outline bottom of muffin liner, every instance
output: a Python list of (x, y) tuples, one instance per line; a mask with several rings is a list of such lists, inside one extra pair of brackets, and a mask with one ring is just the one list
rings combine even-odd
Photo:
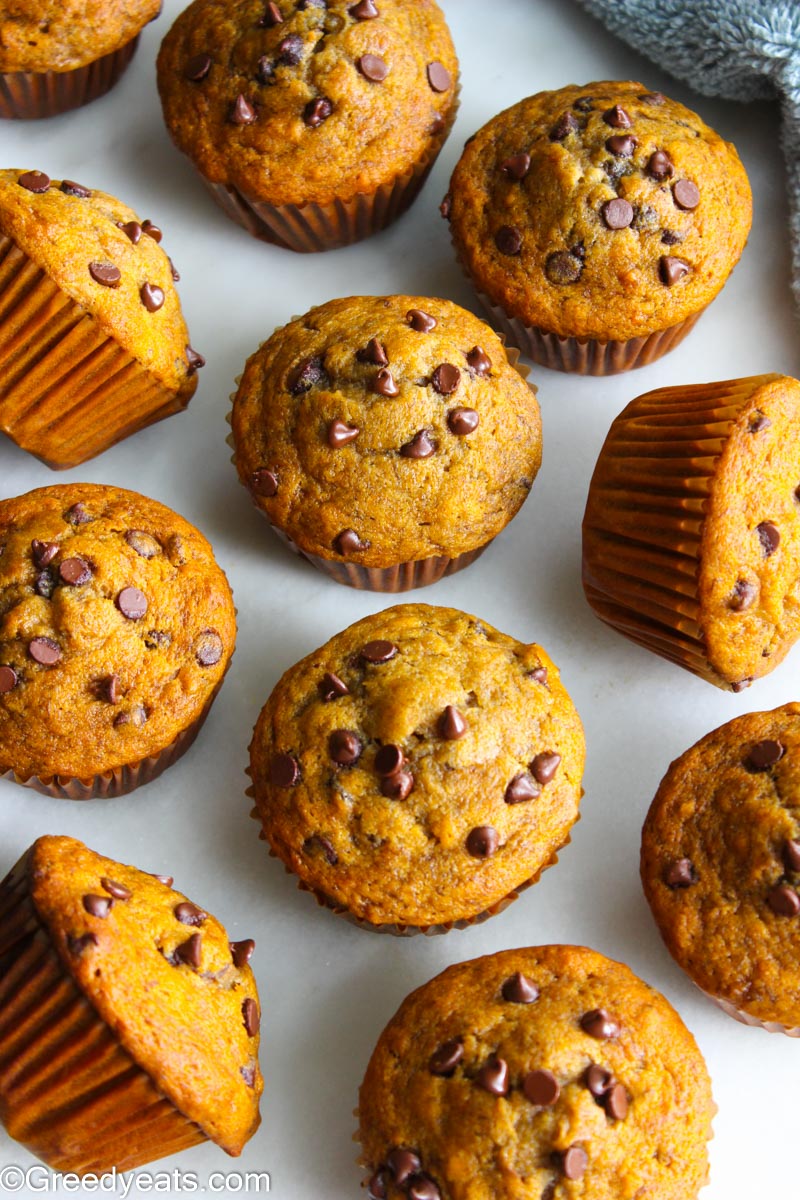
[(134, 54), (139, 40), (137, 35), (122, 47), (87, 64), (67, 71), (23, 72), (0, 73), (0, 119), (36, 119), (50, 117), (82, 106), (107, 93), (122, 76)]
[(47, 931), (39, 919), (29, 894), (25, 855), (0, 885), (0, 1117), (10, 1136), (54, 1169), (71, 1173), (100, 1175), (115, 1168), (121, 1173), (208, 1140), (200, 1128), (181, 1114), (128, 1054), (64, 968)]
[(793, 1038), (800, 1038), (800, 1026), (789, 1026), (779, 1022), (761, 1020), (737, 1008), (730, 1002), (708, 992), (696, 985), (701, 992), (726, 1014), (742, 1024), (759, 1028), (771, 1033), (778, 1033)]
[(185, 408), (188, 400), (163, 385), (113, 338), (104, 332), (95, 319), (69, 296), (9, 238), (0, 234), (0, 427), (17, 445), (57, 470), (75, 466), (142, 428)]

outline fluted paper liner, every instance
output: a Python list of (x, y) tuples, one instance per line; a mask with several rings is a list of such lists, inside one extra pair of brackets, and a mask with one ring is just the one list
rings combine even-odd
[(57, 470), (77, 465), (147, 425), (182, 410), (187, 402), (161, 383), (113, 338), (104, 332), (90, 314), (72, 299), (9, 238), (0, 234), (0, 429), (22, 448)]
[(0, 73), (0, 118), (17, 119), (37, 119), (56, 115), (82, 106), (107, 93), (122, 76), (135, 52), (138, 41), (137, 36), (117, 50), (83, 66), (62, 72), (16, 72)]
[(66, 971), (30, 899), (26, 871), (26, 854), (0, 886), (0, 1117), (10, 1136), (51, 1167), (59, 1171), (100, 1175), (114, 1168), (123, 1172), (207, 1140), (201, 1129), (180, 1113), (129, 1055)]
[(740, 1023), (753, 1027), (760, 1028), (771, 1033), (779, 1033), (792, 1038), (800, 1038), (800, 1026), (788, 1026), (779, 1022), (760, 1020), (737, 1008), (730, 1002), (700, 989), (707, 998), (711, 1000), (725, 1013)]

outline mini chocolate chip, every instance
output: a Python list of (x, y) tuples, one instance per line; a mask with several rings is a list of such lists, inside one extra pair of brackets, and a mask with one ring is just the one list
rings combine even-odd
[(639, 100), (647, 105), (660, 106), (666, 102), (666, 98), (661, 92), (653, 92), (638, 96)]
[(359, 2), (348, 8), (348, 13), (357, 20), (366, 20), (375, 18), (379, 16), (379, 11), (372, 0), (359, 0)]
[(344, 557), (369, 547), (370, 543), (362, 539), (356, 531), (352, 529), (346, 529), (336, 536), (333, 543), (333, 548)]
[(479, 1070), (475, 1077), (475, 1082), (482, 1088), (491, 1094), (500, 1097), (507, 1095), (509, 1090), (509, 1073), (506, 1061), (498, 1057), (494, 1057)]
[(745, 677), (745, 678), (735, 682), (730, 685), (731, 689), (734, 693), (740, 693), (751, 685), (753, 681), (753, 677)]
[(64, 514), (67, 521), (72, 524), (77, 525), (82, 525), (90, 522), (92, 518), (86, 509), (84, 503), (79, 501), (75, 504)]
[(479, 423), (479, 414), (471, 408), (457, 407), (448, 412), (447, 421), (450, 431), (457, 436), (467, 436), (477, 428)]
[(606, 140), (605, 145), (609, 152), (618, 157), (631, 157), (637, 145), (636, 139), (630, 135), (615, 135)]
[(302, 37), (296, 34), (290, 34), (279, 43), (277, 47), (277, 65), (283, 65), (294, 66), (299, 64), (302, 58), (304, 45)]
[(440, 215), (444, 219), (449, 219), (452, 205), (452, 197), (450, 193), (445, 195), (445, 196), (439, 206)]
[(185, 352), (186, 359), (188, 366), (188, 373), (191, 374), (197, 370), (202, 368), (206, 365), (206, 361), (204, 357), (193, 349), (191, 346), (187, 345)]
[(689, 264), (685, 261), (677, 257), (671, 256), (661, 256), (659, 260), (659, 275), (661, 282), (670, 287), (680, 281), (690, 270)]
[(491, 359), (481, 347), (476, 345), (466, 356), (467, 365), (472, 372), (479, 376), (486, 376), (490, 373), (492, 365)]
[(323, 701), (329, 701), (350, 694), (349, 688), (338, 676), (330, 672), (326, 672), (319, 686)]
[(539, 997), (540, 993), (538, 987), (521, 972), (517, 972), (504, 982), (501, 989), (502, 998), (509, 1002), (527, 1004), (535, 1002)]
[(93, 933), (87, 933), (79, 937), (68, 935), (66, 940), (68, 952), (77, 957), (81, 955), (89, 946), (98, 944), (97, 936)]
[(174, 881), (174, 877), (168, 875), (156, 874), (150, 873), (153, 877), (168, 888), (172, 888)]
[(78, 198), (90, 198), (92, 195), (92, 190), (72, 180), (65, 179), (61, 182), (60, 189), (63, 193), (74, 196)]
[(395, 381), (390, 370), (386, 366), (376, 373), (372, 381), (372, 388), (375, 393), (385, 398), (393, 398), (397, 396), (400, 390)]
[(406, 315), (406, 320), (412, 329), (417, 332), (427, 333), (437, 326), (437, 320), (432, 316), (419, 309), (410, 309)]
[(631, 118), (625, 110), (618, 104), (602, 113), (604, 122), (608, 125), (614, 128), (630, 128), (632, 124)]
[(458, 740), (467, 733), (467, 723), (460, 711), (454, 705), (447, 705), (441, 714), (437, 723), (437, 730), (441, 738), (450, 741)]
[(443, 93), (449, 90), (452, 86), (452, 79), (450, 73), (440, 61), (433, 61), (427, 65), (427, 76), (430, 87), (434, 92)]
[(780, 543), (780, 533), (776, 526), (770, 522), (762, 522), (756, 527), (756, 531), (763, 550), (764, 557), (770, 557), (777, 549)]
[(434, 370), (431, 377), (431, 383), (435, 391), (441, 395), (450, 395), (456, 391), (460, 382), (461, 372), (455, 365), (446, 362), (438, 365)]
[(146, 596), (136, 587), (126, 587), (119, 592), (116, 601), (116, 605), (124, 617), (131, 620), (137, 620), (144, 616), (148, 608), (148, 602)]
[(329, 839), (319, 834), (315, 834), (305, 840), (303, 844), (303, 850), (307, 853), (312, 853), (315, 847), (320, 848), (327, 863), (332, 866), (337, 865), (339, 860), (336, 851)]
[(522, 246), (522, 235), (520, 230), (516, 226), (508, 225), (504, 225), (497, 230), (494, 236), (495, 245), (500, 252), (508, 256), (515, 256), (520, 254)]
[(14, 669), (7, 665), (2, 665), (0, 668), (0, 693), (6, 693), (14, 689), (18, 681), (18, 677)]
[(46, 599), (51, 598), (56, 586), (56, 579), (53, 573), (52, 569), (45, 569), (37, 574), (34, 583), (34, 592), (38, 595)]
[(744, 611), (750, 607), (756, 598), (757, 592), (756, 586), (745, 580), (739, 579), (735, 585), (731, 595), (728, 600), (728, 607), (735, 611)]
[(500, 170), (510, 178), (516, 181), (522, 180), (529, 172), (531, 163), (531, 159), (529, 153), (521, 152), (505, 159), (500, 165)]
[(43, 172), (36, 170), (25, 173), (19, 177), (17, 181), (20, 186), (33, 193), (40, 194), (47, 192), (51, 183), (50, 177)]
[(265, 55), (259, 58), (256, 71), (256, 77), (258, 81), (263, 84), (268, 84), (273, 81), (275, 66), (269, 57)]
[(62, 582), (72, 586), (79, 586), (89, 581), (92, 577), (92, 571), (88, 563), (83, 558), (75, 556), (66, 559), (59, 565), (59, 575)]
[(429, 1070), (433, 1075), (448, 1077), (454, 1073), (456, 1067), (463, 1058), (464, 1054), (464, 1046), (459, 1040), (451, 1040), (443, 1044), (434, 1052), (429, 1060)]
[(698, 879), (697, 873), (690, 859), (686, 858), (682, 858), (671, 861), (664, 869), (663, 880), (667, 887), (673, 890), (684, 889), (689, 887), (696, 883)]
[(174, 957), (177, 961), (195, 969), (199, 969), (202, 961), (202, 938), (200, 934), (196, 933), (191, 935), (188, 939), (176, 947), (174, 951)]
[(661, 240), (662, 244), (670, 246), (678, 244), (683, 240), (683, 236), (678, 233), (667, 230), (662, 235)]
[(180, 275), (175, 266), (171, 258), (168, 257), (168, 261), (170, 268), (172, 277), (174, 282), (180, 281)]
[(31, 640), (28, 647), (28, 651), (31, 657), (41, 665), (52, 666), (58, 663), (62, 657), (62, 651), (57, 642), (47, 636), (40, 636)]
[(699, 189), (695, 183), (686, 179), (682, 179), (675, 182), (672, 189), (672, 192), (675, 204), (681, 209), (687, 211), (692, 211), (697, 208), (700, 201), (700, 193)]
[(100, 881), (102, 887), (109, 895), (115, 899), (123, 902), (129, 900), (132, 895), (132, 891), (124, 885), (106, 877), (102, 877)]
[(31, 543), (32, 558), (36, 567), (43, 568), (47, 566), (57, 554), (59, 549), (58, 543), (54, 542), (50, 542), (46, 543), (38, 539), (34, 539)]
[(305, 107), (303, 117), (306, 125), (313, 128), (319, 127), (325, 120), (329, 118), (333, 111), (333, 105), (331, 101), (324, 97), (319, 97), (309, 102)]
[(251, 490), (257, 495), (269, 498), (275, 495), (278, 489), (278, 480), (275, 473), (265, 468), (253, 472), (250, 481)]
[(184, 68), (184, 77), (188, 80), (194, 82), (201, 82), (206, 79), (210, 71), (212, 64), (212, 59), (207, 53), (199, 53), (189, 59)]
[(110, 263), (90, 262), (88, 269), (91, 277), (94, 281), (103, 286), (113, 288), (119, 287), (121, 280), (121, 270), (115, 265)]
[(422, 1165), (419, 1156), (411, 1150), (406, 1148), (394, 1148), (387, 1156), (387, 1165), (396, 1183), (401, 1186), (411, 1177), (419, 1173)]
[(787, 839), (784, 844), (782, 855), (787, 870), (793, 872), (800, 872), (800, 841), (792, 839)]
[(369, 642), (363, 646), (360, 652), (360, 657), (367, 662), (373, 664), (383, 664), (394, 658), (399, 652), (399, 647), (395, 644), (387, 640), (377, 639)]
[(513, 805), (534, 799), (540, 795), (540, 788), (527, 772), (520, 772), (511, 779), (506, 788), (504, 795), (505, 803)]
[(152, 238), (156, 243), (160, 244), (163, 238), (163, 234), (160, 228), (154, 224), (151, 220), (147, 219), (142, 223), (143, 233)]
[(247, 126), (255, 122), (257, 118), (256, 109), (247, 99), (244, 95), (240, 93), (231, 107), (229, 113), (229, 122), (238, 126)]
[(140, 556), (146, 559), (152, 559), (161, 552), (161, 546), (155, 537), (144, 531), (136, 529), (128, 529), (124, 535), (126, 543)]
[(328, 745), (329, 755), (334, 762), (340, 765), (352, 765), (358, 761), (362, 753), (363, 748), (362, 743), (357, 734), (352, 731), (344, 729), (339, 729), (332, 732), (329, 738)]
[(587, 112), (593, 109), (594, 97), (586, 95), (578, 98), (573, 104), (573, 108), (581, 112)]
[(533, 679), (537, 682), (545, 686), (547, 682), (547, 668), (540, 666), (529, 671), (529, 677)]
[(595, 1099), (603, 1099), (614, 1085), (614, 1079), (612, 1073), (600, 1065), (592, 1063), (587, 1069), (584, 1075), (584, 1083)]
[(119, 702), (120, 696), (120, 682), (118, 674), (112, 674), (102, 678), (99, 682), (98, 687), (98, 693), (100, 698), (110, 703), (115, 704)]
[(147, 310), (151, 313), (155, 313), (163, 306), (165, 297), (164, 291), (156, 285), (145, 282), (140, 289), (140, 299)]
[(306, 393), (313, 387), (328, 383), (328, 379), (322, 356), (309, 356), (298, 363), (287, 375), (286, 386), (292, 395), (298, 395)]
[(565, 1177), (570, 1180), (576, 1180), (581, 1178), (585, 1172), (588, 1165), (588, 1155), (582, 1147), (573, 1144), (561, 1156), (561, 1169)]
[(619, 1023), (605, 1010), (601, 1008), (588, 1011), (579, 1019), (582, 1030), (590, 1036), (599, 1040), (608, 1040), (617, 1037), (620, 1031)]
[(107, 896), (102, 896), (94, 894), (88, 894), (83, 896), (82, 900), (83, 906), (87, 913), (97, 918), (103, 919), (107, 918), (113, 906), (113, 900)]
[(126, 223), (121, 222), (117, 222), (117, 227), (121, 229), (129, 239), (132, 244), (137, 245), (142, 236), (142, 226), (136, 221), (133, 220)]
[(634, 219), (634, 208), (627, 200), (620, 198), (615, 198), (604, 203), (601, 207), (601, 215), (607, 227), (612, 230), (617, 230), (629, 227)]
[(473, 828), (468, 835), (465, 843), (467, 851), (472, 857), (480, 859), (487, 859), (494, 855), (499, 846), (499, 836), (495, 828), (487, 825)]
[(552, 780), (561, 762), (561, 757), (557, 752), (549, 751), (537, 754), (530, 765), (531, 772), (538, 783), (544, 786)]
[(439, 1188), (431, 1178), (423, 1173), (409, 1180), (407, 1194), (409, 1200), (441, 1200), (441, 1194)]
[(377, 774), (384, 776), (391, 776), (401, 770), (405, 763), (405, 757), (400, 746), (388, 742), (377, 751), (374, 761), (374, 768)]
[(560, 1086), (556, 1077), (551, 1071), (544, 1069), (539, 1069), (527, 1073), (523, 1081), (523, 1093), (532, 1104), (543, 1107), (550, 1107), (556, 1103), (560, 1095)]
[(613, 1120), (624, 1120), (627, 1115), (629, 1107), (629, 1100), (627, 1092), (624, 1086), (620, 1083), (616, 1083), (607, 1091), (604, 1101), (604, 1106), (607, 1113)]
[(387, 1200), (388, 1192), (388, 1185), (389, 1177), (386, 1171), (379, 1170), (372, 1175), (366, 1184), (368, 1200)]
[(763, 413), (757, 410), (751, 417), (748, 427), (748, 432), (753, 433), (761, 432), (765, 429), (770, 427), (772, 423), (770, 419)]
[(744, 765), (750, 770), (756, 772), (765, 771), (778, 763), (785, 753), (785, 749), (781, 742), (773, 739), (765, 739), (753, 745), (744, 761)]
[(409, 796), (414, 787), (414, 778), (410, 771), (400, 770), (392, 774), (384, 776), (380, 783), (380, 792), (388, 798), (403, 801)]
[(374, 54), (364, 54), (356, 62), (357, 67), (361, 74), (368, 80), (372, 82), (382, 82), (387, 76), (389, 72), (389, 67), (385, 60), (379, 56)]
[(575, 282), (580, 279), (583, 268), (583, 264), (580, 258), (570, 251), (558, 251), (549, 255), (546, 261), (545, 272), (547, 279), (554, 284), (567, 284)]
[(385, 348), (381, 342), (375, 337), (372, 337), (367, 344), (356, 352), (356, 358), (359, 362), (366, 363), (370, 363), (377, 366), (387, 366), (389, 361)]
[(432, 440), (427, 430), (423, 429), (416, 433), (412, 439), (400, 447), (399, 453), (404, 457), (416, 460), (427, 459), (435, 454), (437, 446)]
[(189, 901), (184, 901), (175, 906), (173, 911), (175, 917), (180, 923), (191, 926), (199, 927), (204, 923), (207, 918), (207, 913)]
[(781, 916), (794, 917), (800, 912), (800, 896), (789, 884), (776, 884), (767, 895), (767, 903), (773, 912)]
[(239, 941), (229, 942), (229, 946), (234, 966), (241, 969), (248, 965), (251, 959), (255, 949), (255, 942), (252, 938)]
[(579, 127), (578, 121), (570, 111), (565, 111), (551, 129), (549, 133), (549, 138), (551, 142), (562, 142), (572, 133), (577, 131)]
[(283, 23), (284, 18), (280, 9), (277, 3), (272, 2), (267, 4), (265, 12), (259, 21), (258, 26), (266, 28), (273, 27)]
[(194, 650), (195, 658), (200, 666), (215, 666), (222, 657), (224, 648), (223, 641), (219, 634), (212, 630), (204, 630), (198, 637)]
[(661, 181), (671, 176), (674, 171), (674, 167), (670, 157), (665, 151), (657, 150), (650, 157), (645, 168), (646, 174), (657, 181)]
[(284, 788), (295, 786), (300, 781), (300, 771), (298, 761), (289, 753), (276, 753), (271, 760), (269, 770), (269, 779), (273, 786)]

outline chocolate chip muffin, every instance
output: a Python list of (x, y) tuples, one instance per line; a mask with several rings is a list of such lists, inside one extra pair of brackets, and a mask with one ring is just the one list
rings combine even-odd
[(774, 373), (726, 382), (657, 389), (633, 400), (614, 421), (594, 469), (583, 524), (583, 581), (586, 597), (598, 616), (624, 635), (720, 687), (738, 692), (779, 665), (800, 634), (800, 443), (795, 435), (800, 419), (800, 382)]
[(684, 971), (731, 1016), (768, 1029), (800, 1037), (800, 1000), (797, 987), (797, 959), (800, 931), (800, 704), (792, 703), (768, 712), (756, 712), (737, 717), (708, 734), (671, 764), (651, 805), (642, 833), (641, 872), (643, 887), (667, 948)]
[(359, 0), (277, 0), (194, 0), (166, 35), (158, 60), (158, 84), (168, 130), (179, 149), (188, 155), (224, 212), (255, 236), (299, 252), (324, 250), (362, 239), (392, 222), (413, 201), (449, 133), (457, 108), (458, 61), (444, 17), (434, 0)]
[(220, 922), (172, 888), (172, 881), (105, 858), (70, 837), (40, 837), (0, 885), (0, 1119), (9, 1134), (55, 1170), (82, 1175), (125, 1171), (209, 1139), (236, 1156), (259, 1125), (258, 1104), (263, 1085), (258, 1063), (260, 1009), (254, 977), (248, 963), (254, 948), (252, 939), (231, 944)]
[(541, 93), (520, 102), (493, 118), (468, 142), (453, 175), (444, 206), (457, 254), (497, 325), (513, 344), (542, 365), (579, 373), (610, 374), (651, 362), (679, 343), (721, 289), (742, 253), (751, 224), (751, 194), (745, 171), (733, 146), (720, 138), (697, 114), (636, 82), (599, 82)]
[(360, 1091), (359, 1120), (369, 1200), (551, 1200), (566, 1196), (592, 1200), (633, 1200), (634, 1196), (666, 1200), (693, 1200), (707, 1179), (707, 1143), (715, 1110), (706, 1066), (694, 1039), (668, 1001), (624, 966), (582, 947), (553, 945), (502, 952), (452, 966), (408, 997), (379, 1038)]
[(69, 180), (51, 180), (43, 171), (0, 170), (0, 428), (22, 447), (55, 468), (74, 466), (146, 425), (185, 408), (196, 388), (196, 372), (205, 362), (190, 346), (174, 282), (179, 276), (161, 247), (162, 230), (110, 195)]
[(50, 116), (81, 106), (106, 93), (119, 79), (134, 54), (141, 29), (160, 14), (160, 0), (0, 0), (0, 118), (38, 118)]
[(578, 814), (584, 758), (583, 727), (554, 665), (538, 645), (524, 645), (460, 611), (423, 605), (401, 605), (360, 620), (289, 670), (278, 683), (258, 719), (250, 749), (254, 813), (272, 850), (320, 902), (368, 929), (394, 933), (440, 932), (473, 923), (501, 910), (555, 861)]
[(218, 689), (235, 645), (235, 612), (230, 588), (205, 538), (185, 520), (161, 504), (125, 490), (95, 484), (72, 484), (38, 489), (0, 504), (0, 773), (49, 794), (75, 799), (123, 794), (158, 775), (190, 747)]
[(257, 506), (299, 552), (342, 584), (397, 592), (430, 583), (471, 563), (512, 518), (525, 500), (541, 463), (540, 411), (530, 388), (508, 360), (502, 343), (482, 321), (447, 300), (406, 296), (346, 298), (330, 301), (275, 332), (247, 362), (233, 403), (232, 426), (235, 466)]

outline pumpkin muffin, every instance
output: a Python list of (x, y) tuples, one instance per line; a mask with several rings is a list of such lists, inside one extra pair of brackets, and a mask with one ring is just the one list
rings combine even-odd
[(273, 851), (321, 903), (365, 928), (392, 933), (442, 932), (498, 913), (555, 861), (577, 818), (585, 751), (581, 722), (552, 662), (538, 645), (524, 645), (459, 610), (421, 605), (401, 605), (360, 620), (285, 673), (261, 713), (250, 746), (253, 810)]
[(160, 0), (0, 0), (0, 118), (37, 118), (51, 116), (83, 105), (104, 94), (117, 82), (134, 54), (141, 29), (158, 16), (161, 8)]
[(105, 858), (70, 837), (40, 837), (0, 885), (0, 1120), (10, 1135), (55, 1170), (81, 1175), (123, 1172), (209, 1139), (236, 1156), (258, 1127), (262, 1080), (258, 1065), (260, 1009), (254, 977), (248, 963), (255, 946), (251, 940), (231, 944), (221, 923), (172, 888), (172, 881)]
[(800, 998), (797, 985), (797, 964), (800, 947), (800, 704), (791, 703), (771, 711), (745, 714), (715, 729), (671, 764), (651, 805), (642, 833), (641, 874), (645, 893), (668, 950), (685, 972), (732, 1017), (800, 1037)]
[(471, 563), (514, 516), (526, 498), (541, 463), (541, 420), (534, 393), (508, 359), (501, 341), (482, 321), (447, 300), (406, 296), (334, 299), (275, 332), (247, 362), (233, 403), (232, 426), (235, 466), (257, 506), (300, 553), (341, 583), (384, 591), (400, 591), (432, 582)]
[(735, 150), (687, 108), (635, 82), (598, 82), (537, 94), (498, 114), (470, 139), (455, 170), (444, 206), (457, 254), (499, 329), (524, 353), (546, 367), (591, 374), (611, 374), (648, 363), (678, 344), (722, 287), (743, 251), (751, 223), (751, 193), (745, 171)]
[(162, 231), (111, 195), (69, 180), (52, 180), (42, 171), (0, 170), (0, 428), (23, 448), (58, 469), (78, 464), (146, 425), (185, 408), (196, 388), (196, 371), (205, 361), (191, 348), (174, 283), (179, 275), (161, 247)]
[(796, 435), (800, 414), (800, 382), (774, 373), (726, 382), (659, 389), (634, 399), (613, 423), (593, 473), (583, 524), (583, 581), (586, 598), (599, 617), (624, 635), (720, 687), (738, 692), (779, 665), (800, 634), (800, 444)]
[(135, 493), (101, 485), (80, 483), (38, 489), (0, 504), (0, 772), (45, 793), (76, 799), (123, 794), (158, 775), (190, 747), (216, 694), (235, 645), (235, 612), (230, 588), (204, 536), (169, 508)]
[(421, 187), (450, 130), (457, 109), (458, 61), (443, 14), (434, 0), (358, 0), (277, 0), (196, 0), (178, 18), (165, 39), (158, 58), (158, 83), (167, 127), (177, 147), (189, 156), (222, 210), (255, 236), (299, 252), (323, 250), (352, 243), (385, 227), (409, 206)]
[(708, 1178), (707, 1145), (715, 1112), (706, 1065), (693, 1038), (667, 1000), (624, 966), (583, 947), (552, 945), (502, 952), (452, 966), (410, 995), (383, 1031), (368, 1066), (359, 1099), (360, 1136), (369, 1200), (543, 1200), (569, 1196), (589, 1200), (693, 1200)]

